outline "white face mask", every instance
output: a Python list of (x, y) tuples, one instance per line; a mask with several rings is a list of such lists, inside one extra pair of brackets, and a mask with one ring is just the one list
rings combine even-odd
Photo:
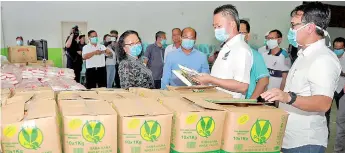
[(278, 40), (276, 39), (271, 39), (267, 41), (267, 45), (269, 49), (273, 49), (279, 46), (278, 44)]

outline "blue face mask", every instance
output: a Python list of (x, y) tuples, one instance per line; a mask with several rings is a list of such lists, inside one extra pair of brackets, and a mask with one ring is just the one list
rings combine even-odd
[(215, 29), (215, 36), (217, 40), (221, 42), (225, 42), (229, 37), (229, 33), (228, 35), (225, 28), (221, 28), (219, 29)]
[(93, 44), (97, 44), (98, 42), (98, 37), (93, 37), (91, 38), (90, 39), (90, 43)]
[(17, 40), (16, 43), (18, 46), (22, 46), (23, 45), (23, 41), (19, 40)]
[(166, 44), (167, 39), (166, 41), (166, 39), (162, 39), (161, 42), (162, 46), (165, 46)]
[(267, 39), (264, 39), (264, 45), (267, 46)]
[(342, 55), (344, 53), (344, 49), (335, 49), (334, 52), (337, 56)]
[(142, 45), (141, 44), (137, 44), (135, 45), (130, 47), (130, 55), (136, 57), (139, 55), (140, 55), (140, 54), (142, 51)]
[(290, 28), (288, 34), (288, 36), (287, 36), (289, 44), (290, 44), (295, 47), (298, 48), (298, 45), (296, 39), (296, 31), (292, 30), (292, 28)]
[(189, 39), (182, 39), (182, 43), (181, 46), (186, 49), (189, 50), (193, 48), (194, 46), (195, 40)]

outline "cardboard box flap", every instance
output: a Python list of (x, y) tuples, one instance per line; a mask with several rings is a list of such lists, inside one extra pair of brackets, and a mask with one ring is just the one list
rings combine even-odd
[(61, 113), (65, 116), (73, 116), (90, 115), (94, 116), (101, 115), (111, 115), (116, 114), (116, 113), (107, 102), (102, 101), (98, 100), (62, 100), (59, 102), (59, 106), (61, 110)]
[(8, 105), (2, 106), (1, 110), (2, 112), (1, 124), (9, 124), (19, 122), (23, 120), (24, 118), (24, 103), (16, 102), (18, 103), (13, 103)]
[(200, 89), (212, 89), (218, 87), (216, 86), (209, 86), (203, 85), (199, 85), (197, 86), (177, 86), (179, 87), (173, 86), (167, 86), (168, 90), (185, 90)]
[(16, 95), (17, 96), (21, 96), (34, 94), (33, 97), (35, 99), (54, 99), (55, 94), (53, 90), (44, 90), (40, 91), (34, 91), (20, 92), (16, 92), (15, 96)]
[(219, 105), (213, 103), (207, 102), (204, 98), (196, 96), (184, 96), (185, 99), (190, 101), (201, 107), (202, 107), (206, 109), (217, 110), (224, 110), (224, 108)]
[(17, 103), (17, 102), (24, 103), (25, 103), (31, 100), (34, 96), (34, 94), (32, 93), (23, 95), (16, 96), (16, 95), (11, 98), (7, 99), (6, 104)]
[(158, 103), (156, 99), (144, 98), (134, 98), (130, 99), (124, 99), (120, 101), (112, 101), (114, 109), (118, 112), (120, 116), (128, 117), (135, 116), (153, 116), (160, 115), (171, 114), (172, 112), (162, 105)]
[(27, 114), (25, 118), (25, 120), (30, 120), (35, 119), (48, 117), (52, 117), (56, 116), (56, 104), (54, 100), (42, 100), (38, 101), (30, 102), (31, 103), (27, 104), (26, 110), (27, 108)]
[(155, 97), (153, 98), (160, 97), (170, 97), (179, 96), (179, 93), (174, 91), (161, 90), (157, 89), (151, 89), (135, 87), (131, 87), (133, 88), (129, 88), (129, 92), (133, 93), (142, 97), (150, 98)]
[(85, 99), (98, 99), (98, 96), (96, 91), (63, 91), (58, 94), (58, 100), (68, 100)]
[(190, 101), (183, 98), (173, 97), (162, 97), (158, 99), (163, 105), (174, 111), (181, 112), (195, 112), (204, 111), (205, 109), (201, 107)]
[(114, 93), (118, 92), (120, 93), (124, 92), (128, 92), (128, 91), (123, 89), (109, 88), (92, 88), (91, 90), (99, 92), (106, 92), (113, 93), (116, 92)]

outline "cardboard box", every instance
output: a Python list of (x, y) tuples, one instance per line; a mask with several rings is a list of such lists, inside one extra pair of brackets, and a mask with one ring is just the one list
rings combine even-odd
[(123, 93), (128, 93), (128, 91), (124, 89), (110, 88), (92, 88), (91, 90), (99, 92), (101, 91), (102, 93), (102, 91), (104, 92), (108, 92)]
[(203, 97), (207, 97), (212, 98), (210, 97), (217, 98), (229, 98), (229, 99), (233, 98), (231, 94), (226, 93), (217, 89), (216, 90), (216, 86), (193, 86), (187, 87), (189, 86), (177, 87), (169, 86), (167, 87), (169, 91), (173, 91), (177, 92), (183, 96), (192, 96)]
[(51, 60), (41, 61), (43, 60), (39, 60), (35, 62), (30, 62), (29, 61), (28, 66), (37, 66), (50, 67), (54, 67), (54, 62)]
[[(32, 103), (27, 104), (19, 102), (8, 105), (2, 107), (2, 115), (7, 117), (3, 117), (1, 122), (2, 140), (2, 144), (4, 152), (8, 152), (15, 153), (13, 152), (38, 153), (48, 152), (51, 153), (61, 153), (61, 147), (59, 131), (58, 125), (57, 110), (56, 103), (46, 102), (41, 102), (37, 101)], [(24, 105), (28, 105), (27, 115), (24, 115)]]
[(84, 99), (99, 99), (99, 96), (98, 96), (96, 91), (92, 91), (88, 90), (89, 91), (62, 91), (57, 94), (57, 101), (62, 100), (74, 100), (81, 99), (79, 100)]
[(133, 93), (139, 96), (147, 98), (158, 97), (156, 98), (163, 97), (175, 97), (180, 96), (179, 93), (175, 92), (176, 91), (171, 91), (155, 89), (139, 88), (129, 88), (129, 92)]
[(222, 136), (226, 112), (221, 106), (203, 101), (190, 101), (182, 98), (172, 97), (159, 98), (163, 105), (173, 111), (174, 111), (173, 124), (171, 140), (171, 151), (174, 152), (219, 152), (221, 148)]
[(103, 91), (99, 91), (98, 94), (99, 99), (101, 99), (108, 102), (108, 103), (112, 103), (112, 101), (120, 101), (124, 99), (138, 98), (140, 97), (132, 93), (128, 92), (122, 92), (124, 93), (119, 92)]
[(117, 115), (116, 113), (107, 102), (102, 101), (98, 100), (60, 100), (59, 103), (59, 107), (61, 112), (63, 125), (63, 140), (64, 144), (63, 147), (64, 153), (110, 153), (117, 152)]
[(118, 131), (118, 147), (120, 153), (126, 153), (130, 152), (137, 153), (169, 153), (170, 151), (171, 123), (172, 125), (172, 112), (170, 111), (161, 104), (157, 103), (155, 99), (139, 98), (134, 98), (130, 99), (124, 99), (120, 101), (114, 101), (112, 102), (114, 109), (118, 112), (119, 116)]
[[(224, 125), (223, 139), (222, 152), (235, 152), (239, 153), (248, 152), (280, 152), (283, 139), (285, 133), (285, 129), (288, 117), (288, 113), (283, 110), (279, 109), (269, 106), (254, 104), (247, 103), (246, 105), (243, 105), (248, 107), (242, 107), (236, 106), (232, 104), (220, 105), (225, 108), (227, 112), (227, 114)], [(202, 100), (207, 101), (202, 97), (189, 96), (184, 98), (194, 101)]]
[(37, 57), (36, 48), (35, 46), (11, 46), (13, 47), (9, 47), (8, 52), (8, 56), (9, 62), (14, 63), (22, 63), (31, 62), (35, 62), (37, 61)]

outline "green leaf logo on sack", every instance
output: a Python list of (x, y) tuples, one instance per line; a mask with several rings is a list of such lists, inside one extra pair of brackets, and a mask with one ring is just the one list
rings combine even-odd
[(258, 144), (265, 144), (270, 137), (272, 133), (272, 127), (270, 122), (268, 121), (270, 120), (260, 120), (258, 119), (254, 124), (251, 129), (250, 134), (253, 141)]
[(208, 138), (212, 134), (215, 129), (215, 122), (212, 117), (201, 117), (201, 118), (198, 122), (196, 127), (197, 131), (197, 132), (200, 136)]
[(98, 143), (102, 140), (105, 134), (105, 128), (103, 124), (101, 122), (97, 121), (89, 121), (85, 123), (82, 129), (82, 134), (85, 140), (89, 142), (97, 144)]
[(159, 123), (157, 121), (149, 120), (150, 121), (145, 121), (143, 125), (141, 126), (140, 130), (140, 134), (143, 139), (147, 141), (151, 141), (152, 142), (157, 141), (157, 140), (161, 134), (161, 127)]
[(21, 146), (22, 146), (27, 149), (31, 149), (36, 150), (39, 148), (43, 141), (43, 136), (42, 132), (39, 128), (35, 127), (28, 127), (26, 128), (22, 128), (18, 135), (18, 140)]

